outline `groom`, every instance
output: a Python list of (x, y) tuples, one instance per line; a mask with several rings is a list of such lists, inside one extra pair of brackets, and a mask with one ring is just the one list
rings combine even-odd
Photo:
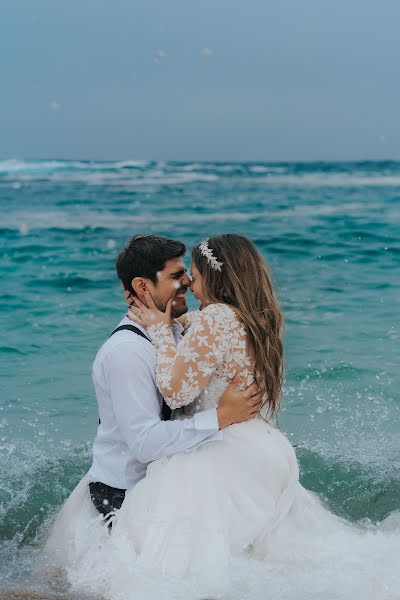
[[(241, 393), (233, 381), (222, 396), (218, 408), (196, 413), (192, 418), (171, 420), (169, 411), (156, 386), (156, 353), (144, 329), (134, 325), (126, 316), (97, 353), (92, 370), (92, 374), (99, 410), (99, 425), (93, 448), (93, 463), (89, 472), (90, 495), (95, 506), (110, 524), (115, 511), (121, 507), (127, 489), (131, 488), (145, 476), (148, 464), (161, 458), (222, 440), (224, 428), (232, 424), (249, 420), (261, 404), (261, 395), (254, 384)], [(182, 259), (186, 249), (183, 243), (152, 235), (135, 235), (118, 255), (116, 261), (117, 274), (125, 289), (145, 303), (144, 292), (149, 291), (159, 309), (164, 311), (168, 300), (173, 299), (173, 314), (174, 320), (187, 312), (186, 295), (190, 282)], [(183, 329), (176, 319), (173, 323), (173, 332), (176, 342), (181, 338)]]

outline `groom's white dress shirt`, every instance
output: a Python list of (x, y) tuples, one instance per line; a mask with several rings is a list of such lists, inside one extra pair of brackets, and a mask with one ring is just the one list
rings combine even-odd
[[(153, 345), (147, 340), (129, 330), (122, 330), (111, 336), (102, 346), (96, 356), (92, 370), (92, 375), (96, 393), (101, 424), (99, 425), (93, 448), (93, 463), (89, 472), (89, 481), (99, 481), (107, 485), (122, 489), (129, 489), (145, 476), (147, 465), (155, 460), (222, 439), (222, 433), (219, 429), (216, 409), (196, 413), (192, 418), (163, 421), (159, 418), (163, 399), (156, 386), (156, 354)], [(174, 322), (173, 327), (174, 336), (177, 343), (182, 333), (182, 328), (178, 322)], [(133, 324), (126, 316), (118, 325)], [(146, 334), (145, 330), (138, 326), (141, 330)]]

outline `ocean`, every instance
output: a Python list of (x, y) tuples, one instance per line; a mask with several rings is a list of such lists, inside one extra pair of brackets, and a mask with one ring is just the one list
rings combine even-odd
[(135, 233), (148, 232), (183, 240), (189, 249), (208, 235), (237, 231), (252, 239), (271, 267), (285, 318), (286, 375), (279, 426), (295, 445), (304, 486), (319, 493), (331, 510), (352, 522), (375, 523), (400, 507), (400, 162), (314, 163), (211, 163), (138, 161), (98, 162), (54, 160), (0, 160), (0, 321), (1, 331), (0, 354), (0, 591), (27, 589), (47, 593), (35, 570), (46, 525), (91, 464), (91, 446), (97, 426), (97, 408), (91, 381), (91, 365), (97, 350), (123, 315), (125, 307), (113, 260), (120, 247)]

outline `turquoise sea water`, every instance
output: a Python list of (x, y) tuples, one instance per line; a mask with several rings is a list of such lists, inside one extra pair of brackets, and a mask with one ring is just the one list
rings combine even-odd
[(33, 574), (39, 538), (47, 521), (88, 468), (97, 419), (96, 405), (90, 377), (91, 364), (97, 350), (124, 313), (124, 305), (113, 264), (116, 252), (134, 232), (152, 232), (183, 240), (189, 247), (211, 234), (238, 231), (250, 237), (267, 259), (273, 270), (285, 316), (287, 373), (279, 425), (296, 446), (303, 485), (320, 493), (333, 511), (353, 521), (380, 520), (400, 505), (400, 162), (267, 164), (44, 161), (26, 162), (13, 160), (0, 162), (0, 329), (0, 589), (18, 585), (38, 585)]

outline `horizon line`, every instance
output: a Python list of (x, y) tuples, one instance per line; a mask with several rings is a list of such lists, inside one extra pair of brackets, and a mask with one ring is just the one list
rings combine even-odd
[(327, 163), (345, 163), (349, 164), (360, 163), (383, 163), (392, 162), (396, 163), (400, 162), (400, 156), (396, 158), (369, 158), (347, 159), (323, 159), (319, 158), (313, 159), (275, 159), (271, 160), (261, 159), (245, 159), (241, 160), (237, 159), (230, 160), (226, 159), (207, 160), (203, 159), (169, 159), (127, 158), (78, 158), (52, 157), (18, 158), (14, 156), (12, 157), (0, 157), (0, 162), (16, 161), (27, 162), (57, 161), (70, 162), (103, 163), (112, 162), (110, 163), (127, 162), (150, 163), (167, 163), (186, 164), (190, 163), (213, 164), (268, 164), (272, 165), (285, 164), (304, 164)]

